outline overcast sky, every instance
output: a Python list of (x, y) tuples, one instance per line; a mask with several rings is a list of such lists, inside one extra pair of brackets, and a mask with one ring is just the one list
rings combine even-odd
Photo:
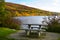
[(6, 2), (11, 2), (21, 4), (26, 5), (32, 7), (38, 8), (44, 10), (56, 12), (60, 12), (60, 0), (6, 0)]

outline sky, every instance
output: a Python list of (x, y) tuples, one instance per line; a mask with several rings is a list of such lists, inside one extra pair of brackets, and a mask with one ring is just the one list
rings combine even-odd
[(54, 12), (60, 12), (60, 0), (5, 0), (6, 2), (10, 2), (20, 4), (32, 7), (40, 9), (49, 11)]

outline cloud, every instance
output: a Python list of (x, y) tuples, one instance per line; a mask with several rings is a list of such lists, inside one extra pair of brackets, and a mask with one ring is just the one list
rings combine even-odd
[(60, 1), (58, 0), (53, 0), (53, 5), (58, 6)]
[(60, 7), (59, 9), (60, 6), (59, 3), (60, 1), (58, 0), (53, 0), (47, 1), (49, 0), (43, 1), (44, 0), (41, 1), (40, 0), (36, 1), (27, 3), (25, 2), (19, 3), (21, 4), (33, 7), (38, 8), (44, 10), (50, 11), (59, 12), (60, 11)]

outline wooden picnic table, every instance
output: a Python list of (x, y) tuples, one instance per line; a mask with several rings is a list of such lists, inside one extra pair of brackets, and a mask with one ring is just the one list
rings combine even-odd
[[(21, 30), (25, 30), (27, 35), (28, 35), (28, 37), (32, 30), (33, 31), (37, 31), (39, 36), (40, 36), (42, 29), (41, 31), (41, 26), (46, 26), (46, 24), (22, 24), (24, 25), (28, 25), (28, 29), (23, 29)], [(32, 27), (32, 25), (37, 25), (39, 27)], [(33, 29), (36, 28), (38, 29)], [(44, 28), (44, 30), (45, 30), (45, 29)]]

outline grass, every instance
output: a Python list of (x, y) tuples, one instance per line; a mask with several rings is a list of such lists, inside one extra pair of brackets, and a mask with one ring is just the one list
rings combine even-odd
[[(0, 28), (0, 40), (15, 40), (17, 39), (7, 38), (8, 34), (9, 36), (12, 32), (13, 33), (17, 32), (17, 30), (14, 30), (7, 28)], [(37, 35), (32, 35), (28, 38), (37, 38), (42, 39), (42, 37), (37, 37)], [(40, 35), (43, 36), (45, 36), (45, 34)], [(25, 39), (20, 39), (23, 40)], [(28, 40), (27, 38), (26, 40)], [(32, 34), (33, 34), (33, 33), (32, 32)]]
[(60, 37), (57, 39), (60, 40)]
[(0, 28), (0, 40), (15, 40), (13, 39), (8, 39), (7, 36), (12, 33), (16, 32), (16, 30), (14, 30), (7, 28)]

